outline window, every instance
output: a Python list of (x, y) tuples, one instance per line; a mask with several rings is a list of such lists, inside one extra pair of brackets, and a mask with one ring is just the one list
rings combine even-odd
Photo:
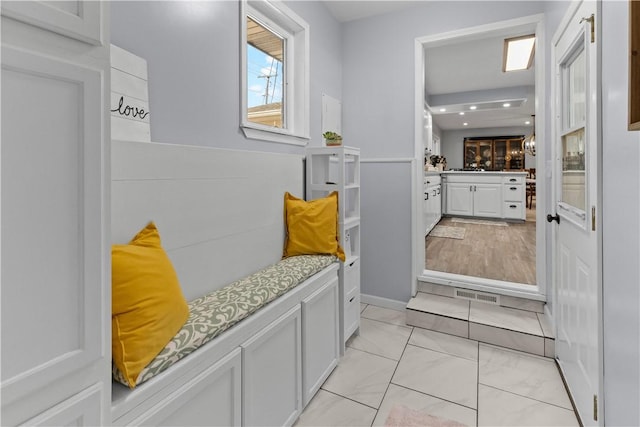
[(272, 2), (265, 0), (247, 0), (242, 2), (241, 43), (241, 114), (240, 125), (247, 138), (300, 145), (305, 145), (309, 138), (309, 92), (308, 25), (301, 18), (280, 2)]

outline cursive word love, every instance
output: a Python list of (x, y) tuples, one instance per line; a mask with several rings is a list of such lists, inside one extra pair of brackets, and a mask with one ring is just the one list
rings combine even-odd
[(144, 111), (146, 110), (133, 107), (128, 105), (124, 106), (124, 101), (123, 96), (121, 96), (119, 102), (118, 108), (110, 110), (112, 112), (117, 112), (121, 115), (128, 116), (135, 118), (144, 119), (150, 113)]

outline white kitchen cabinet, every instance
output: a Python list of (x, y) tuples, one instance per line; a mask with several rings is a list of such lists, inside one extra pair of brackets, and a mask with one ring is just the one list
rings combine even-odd
[(109, 47), (101, 42), (109, 39), (108, 4), (99, 2), (33, 2), (2, 2), (2, 81), (1, 236), (2, 256), (0, 268), (2, 285), (1, 316), (1, 403), (2, 425), (30, 424), (61, 425), (105, 425), (110, 423), (110, 274), (109, 212), (110, 158), (109, 106), (110, 78)]
[(466, 183), (447, 183), (446, 188), (447, 195), (446, 200), (446, 213), (449, 215), (470, 216), (474, 216), (473, 203), (473, 199), (472, 184)]
[(473, 195), (473, 216), (492, 218), (500, 218), (502, 215), (502, 183), (498, 184), (474, 184), (472, 193)]
[(339, 291), (340, 299), (340, 353), (344, 354), (346, 341), (359, 330), (360, 266), (360, 149), (351, 147), (340, 146), (336, 147), (313, 147), (307, 149), (306, 166), (306, 199), (310, 200), (326, 196), (334, 191), (338, 191), (339, 203), (339, 215), (338, 219), (339, 227), (340, 243), (345, 252), (346, 260), (341, 266), (339, 274), (340, 280)]
[(425, 235), (427, 235), (435, 226), (440, 220), (442, 215), (442, 198), (441, 179), (439, 175), (427, 175), (424, 179), (424, 197), (423, 214), (425, 230)]
[(521, 172), (444, 172), (443, 177), (444, 186), (446, 193), (445, 214), (452, 216), (463, 216), (489, 218), (497, 218), (525, 220), (525, 207), (524, 177), (527, 173)]

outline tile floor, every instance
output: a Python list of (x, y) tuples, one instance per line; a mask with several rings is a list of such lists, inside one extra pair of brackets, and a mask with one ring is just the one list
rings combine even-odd
[(577, 426), (578, 423), (559, 373), (553, 360), (416, 327), (406, 326), (404, 312), (362, 304), (360, 334), (348, 342), (345, 356), (297, 421), (296, 426), (384, 426), (394, 405), (402, 405), (415, 413), (426, 414), (470, 426)]
[(541, 356), (553, 357), (555, 353), (555, 336), (543, 313), (500, 306), (479, 302), (426, 293), (418, 292), (416, 296), (410, 300), (407, 306), (407, 324), (448, 334), (505, 347)]

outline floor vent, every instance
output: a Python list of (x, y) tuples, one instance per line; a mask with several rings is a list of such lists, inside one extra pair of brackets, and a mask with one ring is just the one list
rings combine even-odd
[(497, 305), (499, 305), (499, 296), (492, 294), (478, 292), (465, 289), (455, 289), (454, 297), (459, 299), (463, 299), (482, 302)]

